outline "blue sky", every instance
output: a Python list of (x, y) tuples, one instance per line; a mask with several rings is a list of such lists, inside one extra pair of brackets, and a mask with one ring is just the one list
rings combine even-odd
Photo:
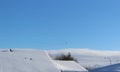
[(101, 50), (120, 50), (120, 5), (120, 1), (118, 0), (0, 0), (0, 48), (29, 48), (50, 49), (71, 48), (87, 48)]

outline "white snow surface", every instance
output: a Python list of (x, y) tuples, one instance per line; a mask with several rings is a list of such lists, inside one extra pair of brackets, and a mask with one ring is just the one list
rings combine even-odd
[(0, 53), (0, 72), (59, 72), (56, 66), (55, 66), (50, 58), (45, 51), (35, 50), (15, 50), (12, 52), (7, 51), (9, 50), (1, 50)]
[[(55, 50), (46, 50), (48, 51), (43, 50), (39, 50), (25, 49), (14, 49), (14, 51), (12, 52), (9, 51), (9, 49), (0, 49), (0, 72), (59, 72), (59, 70), (57, 66), (55, 65), (54, 60), (53, 61), (50, 57), (51, 56), (53, 58), (63, 53), (66, 54), (68, 54), (69, 51), (73, 57), (78, 61), (80, 65), (87, 67), (91, 66), (92, 67), (96, 68), (105, 66), (110, 65), (110, 60), (111, 58), (111, 63), (114, 64), (119, 64), (120, 62), (120, 51), (104, 51), (85, 49), (71, 49)], [(116, 70), (120, 70), (118, 66)], [(50, 54), (50, 56), (49, 55), (47, 54)], [(69, 67), (68, 69), (70, 69)], [(63, 67), (64, 69), (64, 66)]]
[(64, 71), (74, 71), (83, 72), (87, 72), (87, 70), (79, 64), (74, 61), (63, 61), (55, 60), (55, 62), (58, 68), (59, 68)]
[(91, 70), (89, 71), (92, 72), (120, 72), (120, 63), (116, 64), (110, 65), (104, 67), (98, 68)]
[(70, 48), (68, 49), (54, 50), (49, 50), (48, 52), (53, 59), (57, 56), (58, 56), (62, 54), (68, 54), (70, 51), (71, 54), (80, 64), (81, 65), (85, 67), (89, 67), (96, 68), (106, 66), (110, 64), (110, 59), (112, 64), (120, 63), (120, 51), (116, 51), (104, 50), (98, 50), (84, 49), (74, 49)]

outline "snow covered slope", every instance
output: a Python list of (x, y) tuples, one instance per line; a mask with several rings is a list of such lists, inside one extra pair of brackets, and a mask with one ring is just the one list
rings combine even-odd
[(55, 66), (52, 61), (49, 57), (45, 51), (35, 50), (37, 51), (33, 50), (16, 50), (12, 52), (10, 52), (6, 50), (1, 50), (0, 53), (0, 72), (59, 72), (57, 68)]
[(63, 53), (66, 54), (69, 52), (70, 52), (73, 57), (75, 57), (80, 64), (81, 65), (86, 67), (88, 66), (95, 67), (99, 67), (107, 65), (111, 64), (110, 63), (110, 59), (112, 64), (119, 63), (120, 63), (120, 51), (100, 51), (85, 49), (71, 49), (55, 50), (48, 50), (47, 52), (43, 50), (22, 50), (16, 49), (18, 50), (13, 50), (13, 52), (11, 52), (8, 50), (0, 49), (0, 72), (59, 72), (59, 70), (49, 56), (48, 53), (54, 58), (54, 57)]
[(92, 72), (120, 72), (120, 63), (116, 64), (110, 65), (103, 67), (99, 68), (89, 71)]
[(88, 72), (86, 69), (79, 64), (74, 61), (62, 61), (57, 60), (53, 61), (55, 62), (58, 68), (59, 69), (66, 72)]
[(83, 49), (63, 49), (61, 50), (54, 50), (48, 51), (52, 58), (53, 58), (61, 54), (67, 54), (69, 51), (73, 57), (77, 59), (77, 60), (80, 64), (81, 65), (87, 67), (91, 67), (95, 68), (105, 66), (110, 64), (110, 59), (112, 64), (120, 63), (120, 51), (101, 51), (97, 50)]

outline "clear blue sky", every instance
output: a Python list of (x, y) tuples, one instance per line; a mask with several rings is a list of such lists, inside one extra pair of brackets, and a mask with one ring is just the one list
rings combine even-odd
[(0, 48), (29, 48), (50, 49), (71, 48), (86, 48), (102, 50), (120, 50), (120, 0), (0, 0)]

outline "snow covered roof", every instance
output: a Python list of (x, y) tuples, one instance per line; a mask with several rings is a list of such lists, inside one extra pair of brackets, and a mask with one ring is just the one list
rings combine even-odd
[(10, 52), (6, 50), (5, 52), (5, 50), (3, 51), (4, 50), (0, 51), (0, 72), (59, 72), (57, 68), (52, 61), (49, 56), (45, 51), (35, 50), (36, 51), (32, 50), (16, 50), (12, 52)]
[(116, 64), (110, 65), (103, 67), (94, 69), (89, 72), (120, 72), (120, 63)]
[(87, 70), (83, 67), (77, 63), (73, 61), (65, 61), (55, 60), (55, 62), (58, 68), (63, 71), (74, 71), (83, 72), (87, 72)]

